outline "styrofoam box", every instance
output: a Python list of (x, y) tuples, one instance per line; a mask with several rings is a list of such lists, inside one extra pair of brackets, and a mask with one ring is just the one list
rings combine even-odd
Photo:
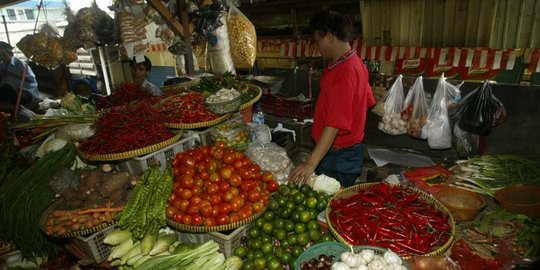
[(178, 153), (191, 149), (196, 146), (196, 141), (197, 139), (193, 132), (186, 132), (182, 138), (177, 142), (162, 149), (143, 156), (131, 158), (118, 164), (119, 170), (128, 172), (132, 174), (138, 174), (140, 173), (152, 165), (155, 161), (159, 161), (160, 168), (163, 172), (169, 161), (169, 159), (173, 158)]

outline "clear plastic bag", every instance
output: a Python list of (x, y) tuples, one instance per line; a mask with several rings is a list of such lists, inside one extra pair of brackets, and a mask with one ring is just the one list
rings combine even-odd
[(239, 10), (234, 5), (230, 5), (227, 21), (227, 28), (230, 40), (231, 53), (233, 61), (235, 67), (240, 68), (252, 68), (256, 60), (257, 44), (257, 38), (255, 28), (249, 19)]
[(434, 149), (446, 149), (452, 147), (452, 134), (449, 121), (447, 106), (447, 102), (445, 78), (441, 76), (438, 82), (437, 88), (432, 102), (428, 111), (427, 123), (424, 127), (422, 131), (423, 132), (422, 136), (427, 136), (428, 144), (429, 148)]
[(422, 139), (426, 139), (426, 137), (422, 137), (422, 128), (427, 122), (428, 109), (428, 105), (423, 85), (423, 79), (420, 75), (415, 81), (408, 93), (404, 103), (403, 109), (401, 114), (402, 120), (407, 121), (407, 133), (412, 137)]
[(281, 184), (286, 182), (291, 170), (293, 167), (293, 163), (287, 154), (285, 148), (281, 147), (274, 143), (268, 143), (264, 144), (258, 143), (251, 143), (246, 151), (246, 155), (250, 158), (257, 164), (260, 166), (262, 171), (268, 171), (272, 173), (277, 181)]
[(390, 89), (384, 103), (384, 115), (378, 125), (378, 129), (388, 134), (393, 135), (399, 135), (407, 133), (406, 122), (401, 119), (401, 112), (403, 104), (404, 96), (403, 86), (402, 81), (403, 76), (400, 74)]
[(208, 36), (207, 50), (209, 59), (214, 73), (221, 73), (230, 72), (235, 73), (235, 71), (231, 54), (229, 36), (227, 28), (226, 19), (224, 14), (220, 19), (222, 25), (214, 31), (209, 33)]
[(214, 142), (220, 141), (224, 141), (228, 147), (233, 147), (239, 151), (246, 151), (251, 140), (251, 129), (248, 125), (241, 122), (235, 121), (229, 121), (222, 124), (215, 126), (210, 129), (210, 136)]

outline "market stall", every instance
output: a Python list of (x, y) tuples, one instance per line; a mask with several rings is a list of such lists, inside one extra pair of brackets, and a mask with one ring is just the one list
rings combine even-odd
[[(73, 50), (86, 46), (119, 46), (128, 60), (143, 59), (147, 47), (145, 26), (149, 19), (159, 26), (159, 35), (171, 53), (190, 59), (199, 45), (204, 44), (209, 66), (203, 75), (173, 78), (159, 87), (165, 94), (156, 96), (145, 91), (143, 85), (126, 81), (110, 84), (110, 93), (88, 100), (71, 93), (64, 94), (57, 108), (24, 122), (17, 122), (2, 113), (0, 183), (1, 240), (8, 250), (2, 257), (8, 267), (35, 267), (51, 269), (68, 269), (75, 266), (86, 269), (409, 269), (536, 269), (540, 252), (540, 159), (519, 155), (479, 155), (480, 138), (498, 130), (510, 114), (487, 80), (466, 95), (461, 95), (460, 87), (440, 74), (435, 87), (427, 92), (422, 76), (407, 76), (413, 83), (403, 83), (404, 77), (400, 74), (385, 91), (375, 92), (377, 103), (371, 111), (379, 135), (388, 138), (407, 137), (431, 151), (455, 150), (460, 158), (433, 161), (424, 156), (419, 165), (411, 165), (420, 156), (415, 153), (394, 153), (386, 149), (366, 149), (379, 168), (388, 163), (400, 164), (398, 173), (373, 181), (361, 175), (351, 187), (343, 188), (338, 180), (324, 175), (314, 175), (303, 185), (287, 181), (291, 171), (299, 162), (291, 157), (291, 150), (272, 140), (273, 133), (280, 130), (293, 133), (298, 145), (308, 137), (287, 128), (307, 125), (313, 117), (317, 93), (312, 93), (311, 81), (316, 72), (308, 72), (308, 96), (288, 97), (278, 94), (283, 80), (278, 77), (246, 76), (237, 74), (254, 68), (257, 57), (257, 36), (253, 24), (236, 6), (210, 1), (194, 1), (189, 8), (169, 1), (118, 1), (115, 5), (119, 29), (103, 28), (99, 40), (88, 25), (114, 25), (111, 18), (93, 7), (78, 15), (87, 20), (72, 20), (70, 30), (61, 38), (38, 34), (30, 36), (19, 46), (29, 57), (50, 68), (66, 59)], [(44, 56), (33, 51), (37, 38), (67, 48), (61, 55), (55, 45)], [(291, 119), (271, 130), (264, 122), (264, 113)]]

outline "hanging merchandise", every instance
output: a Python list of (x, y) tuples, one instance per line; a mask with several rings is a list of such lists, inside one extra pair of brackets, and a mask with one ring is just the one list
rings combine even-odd
[(120, 34), (121, 40), (124, 44), (127, 54), (128, 58), (132, 58), (134, 54), (145, 51), (147, 46), (144, 41), (146, 38), (146, 23), (143, 17), (138, 19), (134, 15), (131, 11), (125, 10), (119, 11), (120, 29)]
[(432, 149), (446, 149), (451, 147), (452, 139), (452, 133), (450, 127), (447, 105), (446, 88), (445, 79), (442, 75), (439, 80), (435, 94), (428, 111), (427, 124), (423, 127), (422, 133), (427, 134), (428, 146)]
[(223, 73), (228, 72), (235, 73), (235, 71), (231, 54), (229, 42), (229, 36), (228, 34), (225, 15), (223, 14), (220, 19), (222, 25), (212, 32), (208, 34), (208, 42), (207, 44), (208, 54), (212, 68), (213, 73)]
[(427, 123), (428, 105), (426, 97), (423, 86), (423, 77), (419, 76), (409, 91), (405, 100), (403, 108), (401, 115), (402, 116), (402, 120), (407, 121), (407, 132), (409, 136), (416, 138), (422, 139), (426, 139), (426, 134), (422, 134), (422, 130), (423, 126)]
[(69, 64), (77, 59), (76, 51), (66, 48), (57, 33), (51, 33), (50, 31), (38, 32), (40, 33), (26, 35), (17, 43), (17, 47), (24, 53), (27, 58), (47, 68), (55, 68), (62, 64)]
[(456, 123), (453, 130), (454, 138), (453, 140), (456, 151), (459, 158), (464, 159), (476, 156), (478, 152), (479, 146), (479, 136), (475, 134), (469, 132), (463, 131)]
[(404, 96), (402, 80), (403, 76), (399, 75), (389, 91), (384, 104), (384, 115), (378, 125), (378, 129), (388, 134), (393, 135), (399, 135), (407, 133), (406, 122), (402, 120), (401, 115), (401, 111), (402, 109)]
[(488, 135), (491, 131), (491, 128), (503, 122), (506, 117), (506, 111), (503, 104), (493, 95), (490, 82), (486, 81), (479, 87), (465, 97), (460, 105), (456, 109), (457, 123), (462, 130), (484, 136)]
[(202, 7), (193, 11), (190, 15), (196, 19), (196, 25), (194, 31), (194, 38), (196, 42), (207, 39), (209, 34), (213, 32), (218, 28), (223, 25), (223, 21), (220, 20), (224, 8), (219, 2), (214, 2), (207, 7)]
[(234, 5), (230, 5), (227, 21), (227, 25), (233, 62), (235, 67), (240, 68), (252, 68), (256, 60), (257, 38), (255, 28), (249, 19), (239, 10)]

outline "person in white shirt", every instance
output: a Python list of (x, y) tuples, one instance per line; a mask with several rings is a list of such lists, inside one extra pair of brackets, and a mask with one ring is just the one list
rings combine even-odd
[(151, 61), (145, 55), (144, 62), (137, 63), (133, 57), (130, 64), (132, 72), (133, 82), (137, 84), (142, 84), (143, 90), (150, 94), (154, 96), (159, 96), (163, 95), (163, 91), (150, 82), (146, 79), (152, 67)]

